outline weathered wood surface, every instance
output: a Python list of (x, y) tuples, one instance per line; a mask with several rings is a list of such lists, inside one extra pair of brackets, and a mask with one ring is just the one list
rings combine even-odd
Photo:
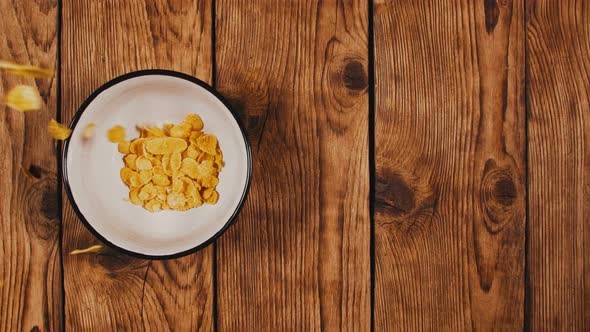
[(442, 329), (457, 330), (522, 330), (524, 320), (526, 188), (524, 83), (524, 5), (522, 1), (376, 1), (374, 10), (376, 139), (375, 230), (376, 265), (375, 286), (375, 329), (380, 330), (393, 327), (400, 330)]
[[(103, 83), (129, 71), (151, 68), (173, 69), (194, 75), (206, 81), (210, 81), (212, 72), (211, 35), (212, 26), (210, 1), (193, 1), (136, 0), (132, 1), (63, 1), (62, 49), (62, 120), (69, 121), (85, 98)], [(63, 253), (65, 296), (65, 325), (67, 330), (111, 330), (116, 328), (126, 330), (211, 330), (213, 322), (213, 255), (211, 247), (184, 258), (167, 261), (151, 261), (136, 259), (108, 248), (100, 254), (71, 256), (66, 253), (76, 248), (84, 248), (99, 242), (78, 220), (64, 193), (63, 224)]]
[(569, 330), (586, 331), (590, 329), (590, 52), (590, 1), (564, 1), (538, 0), (529, 2), (527, 9), (526, 31), (528, 91), (527, 98), (528, 117), (529, 202), (528, 275), (530, 293), (528, 312), (531, 330)]
[[(39, 87), (45, 103), (42, 111), (23, 114), (3, 107), (0, 125), (0, 233), (0, 330), (213, 330), (401, 330), (443, 329), (460, 330), (588, 330), (590, 326), (590, 189), (589, 115), (590, 97), (590, 2), (538, 0), (427, 1), (363, 0), (281, 1), (195, 0), (65, 1), (47, 0), (0, 0), (0, 59), (57, 69), (57, 50), (61, 49), (61, 70), (51, 79), (28, 79), (0, 72), (0, 95), (19, 82)], [(65, 196), (60, 197), (55, 145), (46, 133), (46, 123), (54, 116), (68, 122), (84, 99), (102, 83), (126, 72), (148, 68), (180, 70), (214, 84), (228, 98), (244, 122), (253, 150), (253, 180), (249, 197), (236, 224), (213, 245), (189, 257), (168, 261), (137, 260), (108, 248), (99, 254), (68, 256), (69, 251), (99, 243), (77, 219)], [(374, 239), (371, 235), (370, 166), (375, 164)], [(60, 255), (59, 218), (63, 232)], [(33, 175), (23, 175), (21, 164)], [(61, 110), (57, 109), (61, 89)]]
[(217, 264), (218, 272), (218, 330), (315, 330), (324, 329), (364, 331), (370, 329), (370, 251), (368, 109), (368, 7), (365, 1), (255, 1), (219, 0), (216, 4), (216, 59), (217, 87), (230, 101), (244, 121), (253, 150), (253, 176), (250, 194), (237, 222), (218, 242)]
[[(54, 144), (45, 129), (49, 120), (57, 115), (57, 77), (38, 79), (20, 77), (6, 72), (0, 72), (0, 96), (4, 96), (8, 90), (18, 84), (32, 85), (38, 88), (44, 102), (41, 110), (24, 114), (6, 107), (0, 98), (0, 171), (0, 284), (0, 331), (29, 331), (35, 328), (42, 330), (59, 330), (62, 323), (61, 280), (59, 241), (59, 228), (60, 218), (56, 152)], [(27, 1), (0, 0), (0, 59), (39, 66), (56, 71), (57, 39), (57, 0)], [(21, 166), (30, 171), (30, 178), (22, 171)]]

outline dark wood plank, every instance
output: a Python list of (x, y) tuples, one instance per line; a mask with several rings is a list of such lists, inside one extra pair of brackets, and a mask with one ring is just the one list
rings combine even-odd
[[(60, 217), (56, 151), (53, 142), (45, 129), (50, 119), (56, 116), (56, 76), (46, 79), (24, 78), (0, 71), (0, 104), (9, 89), (18, 84), (37, 86), (44, 101), (43, 109), (23, 114), (2, 105), (0, 120), (0, 168), (2, 172), (0, 179), (0, 278), (3, 282), (0, 292), (0, 331), (29, 331), (35, 328), (42, 331), (60, 330), (62, 313), (59, 238)], [(57, 32), (57, 0), (27, 1), (0, 0), (0, 59), (56, 70)], [(30, 178), (22, 172), (21, 164), (34, 175)]]
[(370, 250), (367, 55), (368, 18), (366, 1), (319, 1), (217, 0), (216, 5), (216, 32), (217, 86), (242, 116), (253, 148), (253, 178), (250, 194), (237, 222), (218, 242), (218, 330), (316, 330), (320, 328), (357, 331), (370, 329)]
[[(210, 1), (195, 1), (136, 0), (132, 1), (63, 1), (62, 81), (63, 85), (63, 120), (69, 121), (77, 108), (92, 91), (108, 80), (129, 71), (148, 68), (172, 69), (192, 74), (206, 81), (211, 80), (211, 34), (212, 26)], [(84, 248), (99, 242), (81, 225), (64, 195), (64, 234), (63, 238), (66, 326), (70, 330), (111, 330), (115, 328), (126, 330), (212, 330), (212, 311), (213, 299), (212, 248), (208, 247), (196, 254), (170, 261), (150, 261), (135, 259), (109, 249), (97, 255), (67, 256), (68, 252), (76, 248)]]
[(529, 160), (529, 251), (530, 329), (569, 330), (585, 331), (590, 330), (590, 53), (590, 1), (561, 1), (539, 0), (528, 1), (526, 30), (527, 42), (527, 74), (529, 85), (527, 99), (529, 118), (528, 132), (529, 142), (528, 156)]
[(374, 13), (376, 132), (376, 239), (375, 329), (382, 330), (393, 327), (400, 330), (491, 330), (517, 330), (523, 327), (524, 297), (526, 192), (525, 183), (524, 34), (524, 1), (391, 1), (375, 1)]

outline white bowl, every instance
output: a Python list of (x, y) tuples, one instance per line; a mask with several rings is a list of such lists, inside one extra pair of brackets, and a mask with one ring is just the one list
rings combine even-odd
[[(68, 197), (79, 218), (89, 230), (104, 242), (129, 254), (143, 258), (160, 259), (179, 257), (195, 251), (207, 245), (223, 232), (232, 223), (241, 207), (248, 191), (251, 174), (251, 151), (244, 132), (228, 105), (211, 87), (196, 78), (177, 72), (161, 70), (146, 70), (126, 74), (110, 81), (93, 93), (80, 108), (71, 123), (72, 135), (64, 143), (62, 166), (64, 183)], [(119, 173), (124, 164), (116, 145), (107, 140), (107, 130), (116, 125), (125, 126), (127, 139), (138, 137), (135, 126), (139, 124), (150, 124), (179, 123), (191, 112), (201, 116), (205, 125), (204, 131), (216, 135), (224, 157), (225, 165), (219, 175), (219, 201), (214, 205), (206, 205), (186, 211), (163, 211), (152, 213), (128, 201), (128, 189), (121, 180)], [(94, 138), (85, 141), (82, 136), (83, 129), (90, 123), (96, 124)]]

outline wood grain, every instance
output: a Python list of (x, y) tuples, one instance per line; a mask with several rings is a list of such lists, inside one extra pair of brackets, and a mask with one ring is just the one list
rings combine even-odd
[(375, 329), (382, 330), (393, 327), (397, 330), (518, 330), (524, 327), (524, 254), (526, 209), (525, 164), (524, 51), (523, 0), (491, 1), (376, 1), (374, 9), (376, 134), (375, 235), (376, 265), (375, 288)]
[[(62, 313), (59, 237), (60, 217), (57, 180), (57, 160), (54, 145), (46, 130), (47, 122), (56, 115), (56, 76), (46, 79), (24, 78), (0, 71), (0, 102), (1, 106), (0, 127), (0, 168), (2, 172), (0, 179), (0, 278), (3, 282), (0, 292), (0, 331), (60, 330)], [(56, 70), (57, 32), (57, 0), (19, 1), (0, 0), (0, 59)], [(44, 101), (43, 109), (23, 114), (2, 105), (6, 91), (18, 84), (30, 85), (39, 89)], [(22, 165), (33, 175), (28, 178), (21, 169)]]
[(528, 2), (526, 27), (527, 43), (527, 75), (529, 83), (527, 102), (529, 117), (528, 133), (529, 183), (529, 257), (528, 264), (530, 288), (530, 330), (569, 330), (586, 331), (590, 329), (590, 64), (590, 3), (586, 1), (559, 1), (539, 0)]
[[(62, 77), (63, 119), (68, 122), (85, 98), (103, 83), (117, 76), (133, 70), (152, 68), (172, 69), (194, 75), (206, 81), (211, 81), (211, 30), (212, 26), (210, 1), (193, 1), (136, 0), (132, 1), (63, 1)], [(64, 234), (63, 239), (66, 327), (70, 330), (207, 330), (212, 330), (213, 293), (212, 248), (207, 248), (195, 254), (179, 259), (167, 261), (149, 261), (132, 258), (109, 248), (97, 255), (92, 254), (72, 256), (66, 254), (74, 249), (87, 247), (99, 242), (81, 225), (64, 195)]]
[(218, 325), (220, 331), (233, 330), (370, 330), (370, 249), (367, 63), (368, 24), (367, 3), (363, 1), (247, 1), (217, 0), (216, 5), (216, 31), (217, 87), (229, 100), (244, 121), (253, 150), (253, 179), (249, 197), (236, 224), (218, 240)]

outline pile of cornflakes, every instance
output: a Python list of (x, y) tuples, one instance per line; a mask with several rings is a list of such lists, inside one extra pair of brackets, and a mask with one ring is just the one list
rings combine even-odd
[(131, 141), (126, 141), (124, 127), (116, 126), (110, 129), (107, 134), (110, 141), (118, 144), (118, 151), (124, 155), (123, 160), (125, 165), (120, 172), (121, 179), (130, 188), (129, 199), (133, 204), (140, 205), (152, 212), (169, 209), (182, 211), (201, 206), (203, 203), (214, 204), (218, 201), (219, 195), (215, 189), (219, 182), (218, 175), (224, 164), (222, 155), (216, 136), (202, 132), (204, 125), (201, 118), (195, 114), (189, 114), (184, 121), (177, 125), (166, 124), (161, 128), (154, 126), (148, 126), (138, 127), (140, 137)]

